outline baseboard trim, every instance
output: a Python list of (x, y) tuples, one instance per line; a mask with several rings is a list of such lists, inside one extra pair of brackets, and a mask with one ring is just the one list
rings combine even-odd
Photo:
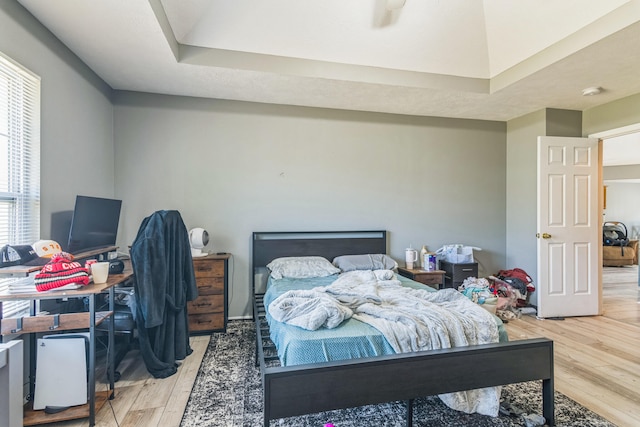
[(253, 317), (249, 315), (245, 315), (247, 316), (239, 316), (229, 317), (228, 319), (229, 321), (238, 320), (253, 320)]

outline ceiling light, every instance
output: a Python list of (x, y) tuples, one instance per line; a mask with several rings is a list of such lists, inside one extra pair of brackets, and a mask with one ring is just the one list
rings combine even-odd
[(591, 87), (583, 89), (582, 94), (584, 96), (592, 96), (600, 94), (603, 90), (601, 87)]

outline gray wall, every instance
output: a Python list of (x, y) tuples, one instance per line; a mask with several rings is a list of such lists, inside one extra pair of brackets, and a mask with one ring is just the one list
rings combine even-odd
[[(537, 241), (535, 236), (537, 231), (537, 136), (581, 136), (582, 120), (580, 111), (553, 109), (545, 109), (508, 121), (507, 126), (507, 159), (506, 166), (507, 174), (506, 239), (507, 257), (506, 268), (523, 268), (537, 284)], [(535, 292), (530, 295), (530, 301), (535, 304), (536, 298)]]
[(208, 251), (225, 251), (233, 254), (233, 279), (230, 315), (234, 317), (249, 315), (250, 239), (252, 231), (383, 229), (390, 230), (390, 254), (400, 262), (405, 247), (427, 245), (434, 250), (447, 243), (462, 243), (483, 248), (477, 255), (485, 275), (505, 266), (505, 124), (496, 122), (417, 117), (293, 107), (121, 92), (115, 95), (116, 194), (123, 198), (124, 220), (120, 230), (121, 247), (131, 243), (142, 219), (157, 209), (179, 209), (188, 228), (199, 226), (207, 229), (211, 236)]
[(114, 195), (113, 112), (110, 96), (112, 90), (24, 9), (15, 1), (1, 1), (0, 6), (0, 51), (41, 77), (41, 238), (51, 238), (51, 213), (73, 210), (76, 194), (82, 194), (108, 197)]
[(537, 268), (537, 243), (535, 238), (537, 222), (537, 137), (546, 133), (546, 110), (541, 110), (507, 122), (507, 161), (506, 165), (507, 175), (506, 238), (507, 257), (506, 268), (522, 267), (536, 282)]
[(594, 133), (606, 131), (640, 123), (640, 93), (622, 99), (583, 111), (583, 135), (587, 136)]

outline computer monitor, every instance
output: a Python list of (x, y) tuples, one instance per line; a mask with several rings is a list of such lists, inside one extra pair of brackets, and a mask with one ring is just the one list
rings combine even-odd
[(74, 254), (99, 248), (111, 246), (115, 245), (118, 227), (122, 201), (120, 200), (77, 195), (68, 240), (67, 251)]

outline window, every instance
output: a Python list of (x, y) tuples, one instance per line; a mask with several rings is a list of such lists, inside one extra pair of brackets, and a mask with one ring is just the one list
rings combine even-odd
[[(40, 219), (40, 79), (32, 73), (0, 54), (0, 246), (7, 244), (32, 244), (39, 239)], [(29, 307), (28, 301), (17, 301), (2, 304), (2, 317), (8, 317), (18, 314)], [(5, 291), (11, 286), (32, 280), (28, 278), (0, 278), (0, 291)]]

